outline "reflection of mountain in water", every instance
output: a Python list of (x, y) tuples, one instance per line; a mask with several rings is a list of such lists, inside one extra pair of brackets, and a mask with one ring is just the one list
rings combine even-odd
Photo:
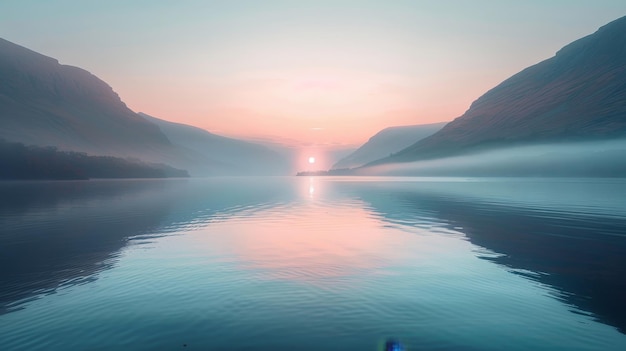
[(202, 226), (220, 212), (231, 214), (244, 210), (250, 210), (251, 205), (270, 203), (279, 193), (275, 186), (264, 186), (242, 185), (226, 179), (192, 185), (193, 181), (180, 180), (95, 181), (59, 182), (13, 182), (0, 184), (0, 276), (0, 314), (18, 308), (27, 298), (53, 292), (59, 287), (87, 282), (98, 278), (97, 274), (112, 267), (123, 248), (134, 242), (144, 242), (149, 238), (146, 234), (165, 235), (182, 227)]
[[(379, 182), (318, 180), (314, 193), (309, 179), (297, 178), (296, 185), (303, 188), (303, 194), (294, 194), (293, 184), (282, 179), (261, 179), (245, 180), (215, 178), (210, 180), (161, 180), (13, 183), (0, 183), (0, 314), (19, 307), (26, 299), (53, 292), (60, 287), (97, 279), (99, 273), (115, 265), (120, 252), (128, 245), (145, 243), (152, 236), (193, 230), (222, 219), (254, 215), (271, 208), (291, 208), (298, 200), (335, 202), (358, 198), (370, 204), (383, 220), (403, 228), (414, 226), (442, 226), (463, 232), (472, 243), (500, 254), (481, 256), (528, 278), (552, 287), (558, 298), (580, 310), (592, 312), (599, 320), (626, 332), (626, 308), (622, 294), (626, 286), (626, 211), (620, 195), (624, 193), (625, 182), (602, 183), (598, 181), (583, 183), (554, 181), (446, 182), (411, 182), (388, 180)], [(294, 268), (294, 262), (287, 262), (269, 241), (266, 263), (288, 263), (287, 268)], [(286, 231), (273, 233), (270, 237), (282, 242), (281, 235), (290, 235), (291, 228), (281, 228)], [(330, 234), (337, 229), (336, 223), (328, 222)], [(351, 224), (345, 230), (366, 231)], [(318, 250), (325, 247), (326, 242), (319, 242)], [(290, 238), (294, 244), (301, 245), (297, 238)], [(361, 201), (355, 201), (352, 206), (361, 207)], [(326, 222), (330, 216), (320, 213)], [(237, 234), (254, 236), (256, 232)], [(304, 216), (314, 213), (299, 213)]]
[[(548, 285), (558, 290), (559, 299), (582, 310), (591, 312), (602, 322), (617, 327), (622, 333), (626, 333), (626, 301), (623, 296), (626, 289), (626, 217), (612, 213), (583, 215), (570, 211), (561, 211), (559, 207), (538, 209), (526, 204), (510, 204), (498, 203), (492, 199), (465, 196), (444, 190), (445, 184), (439, 192), (427, 186), (418, 186), (408, 193), (405, 188), (380, 187), (374, 192), (371, 186), (366, 189), (356, 185), (357, 196), (372, 204), (373, 210), (378, 212), (389, 222), (418, 225), (424, 215), (441, 219), (451, 228), (459, 228), (471, 242), (501, 255), (484, 258), (509, 268), (515, 273)], [(545, 193), (546, 198), (563, 196), (572, 201), (571, 193), (559, 193), (569, 187), (561, 185), (554, 191)], [(508, 184), (512, 187), (519, 186), (517, 192), (522, 195), (527, 189), (522, 185)], [(587, 197), (590, 208), (596, 205), (592, 201), (599, 197)], [(571, 184), (570, 190), (577, 191), (581, 185)], [(585, 199), (584, 193), (579, 193), (581, 202)], [(615, 192), (612, 197), (619, 197), (620, 192)]]

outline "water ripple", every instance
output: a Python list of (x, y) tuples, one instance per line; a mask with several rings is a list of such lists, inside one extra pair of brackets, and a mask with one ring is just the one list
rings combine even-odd
[(188, 182), (98, 182), (57, 190), (35, 189), (50, 196), (0, 213), (2, 267), (0, 297), (4, 310), (0, 317), (0, 350), (130, 349), (135, 350), (171, 349), (228, 350), (297, 349), (301, 350), (372, 349), (390, 335), (399, 338), (413, 350), (520, 350), (543, 349), (582, 350), (622, 350), (626, 345), (625, 335), (615, 329), (625, 326), (626, 311), (620, 310), (626, 252), (624, 212), (618, 195), (623, 183), (592, 183), (580, 190), (580, 181), (563, 185), (548, 181), (506, 181), (374, 179), (316, 179), (314, 194), (309, 194), (309, 179), (266, 179), (251, 181), (236, 179), (192, 180)]

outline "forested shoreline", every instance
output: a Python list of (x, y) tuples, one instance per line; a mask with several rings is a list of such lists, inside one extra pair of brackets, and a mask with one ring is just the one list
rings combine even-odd
[(188, 172), (163, 164), (146, 163), (139, 160), (127, 159), (109, 156), (94, 156), (83, 153), (68, 151), (61, 151), (54, 147), (27, 146), (21, 143), (7, 141), (0, 139), (0, 180), (76, 180), (96, 178), (152, 178), (189, 177)]

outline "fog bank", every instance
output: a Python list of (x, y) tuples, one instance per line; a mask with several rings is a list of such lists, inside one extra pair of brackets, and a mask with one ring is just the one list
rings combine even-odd
[(380, 165), (361, 168), (355, 171), (360, 175), (421, 176), (521, 176), (544, 177), (626, 177), (626, 139), (618, 140), (568, 143), (532, 145), (520, 146), (480, 152), (464, 155), (430, 160)]

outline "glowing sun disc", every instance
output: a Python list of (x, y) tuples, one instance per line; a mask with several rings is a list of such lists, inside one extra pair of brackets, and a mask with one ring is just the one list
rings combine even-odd
[(315, 163), (315, 158), (313, 157), (309, 157), (308, 160), (309, 163), (311, 164)]

